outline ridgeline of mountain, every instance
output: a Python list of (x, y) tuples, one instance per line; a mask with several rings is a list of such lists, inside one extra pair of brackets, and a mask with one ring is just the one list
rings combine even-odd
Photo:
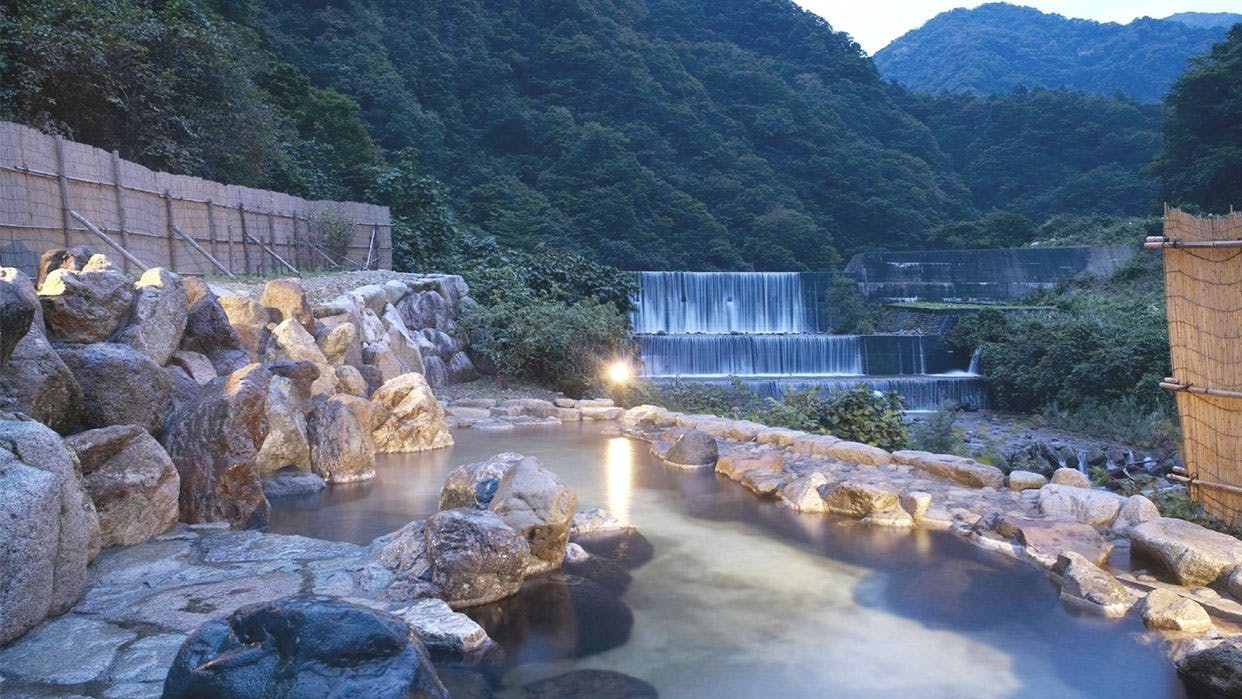
[(1007, 93), (1017, 86), (1056, 88), (1063, 87), (1095, 94), (1112, 95), (1120, 93), (1145, 102), (1160, 102), (1174, 80), (1186, 70), (1188, 58), (1203, 54), (1224, 37), (1228, 28), (1198, 12), (1166, 19), (1141, 18), (1124, 25), (1069, 18), (1007, 3), (988, 3), (973, 9), (957, 9), (939, 14), (920, 27), (896, 39), (873, 57), (884, 78), (914, 89), (989, 94)]
[(1237, 23), (1242, 23), (1242, 14), (1223, 12), (1210, 13), (1196, 12), (1183, 12), (1174, 14), (1164, 18), (1165, 20), (1177, 22), (1190, 26), (1204, 28), (1228, 28)]

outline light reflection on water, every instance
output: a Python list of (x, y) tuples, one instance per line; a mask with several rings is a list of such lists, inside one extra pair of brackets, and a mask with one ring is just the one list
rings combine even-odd
[(623, 598), (635, 615), (629, 643), (587, 658), (529, 663), (509, 671), (507, 686), (579, 668), (611, 669), (648, 680), (666, 697), (944, 697), (1123, 697), (1130, 699), (1184, 696), (1170, 664), (1156, 649), (1136, 641), (1142, 625), (1133, 619), (1114, 622), (1073, 617), (1064, 611), (1042, 572), (976, 549), (946, 533), (892, 531), (793, 513), (776, 503), (760, 501), (742, 489), (713, 475), (667, 471), (648, 455), (645, 444), (601, 435), (598, 426), (587, 425), (496, 434), (457, 432), (455, 448), (427, 454), (383, 457), (372, 483), (333, 488), (319, 495), (273, 503), (271, 530), (362, 543), (435, 511), (440, 486), (451, 468), (509, 450), (535, 456), (578, 492), (579, 509), (599, 505), (636, 524), (656, 548), (654, 560), (633, 572), (634, 581)]

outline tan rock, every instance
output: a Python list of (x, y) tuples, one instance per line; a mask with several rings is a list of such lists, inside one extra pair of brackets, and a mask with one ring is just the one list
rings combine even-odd
[(1060, 585), (1060, 594), (1062, 601), (1078, 609), (1108, 617), (1123, 617), (1135, 603), (1135, 597), (1111, 575), (1075, 552), (1066, 552), (1059, 556), (1051, 574)]
[(364, 425), (374, 422), (370, 414), (364, 413), (365, 422), (359, 419), (355, 402), (369, 403), (365, 399), (339, 394), (317, 403), (308, 422), (309, 461), (311, 470), (329, 483), (344, 483), (368, 480), (375, 477), (375, 462), (376, 446), (371, 433)]
[(387, 416), (374, 430), (373, 435), (379, 453), (407, 452), (428, 450), (452, 445), (453, 441), (446, 424), (444, 411), (435, 397), (423, 376), (415, 373), (409, 373), (387, 381), (372, 395), (372, 400), (378, 403), (386, 410)]
[(266, 410), (268, 432), (255, 458), (256, 466), (261, 476), (268, 476), (286, 467), (292, 466), (304, 471), (310, 470), (310, 448), (308, 440), (306, 419), (300, 408), (292, 380), (281, 376), (273, 376), (270, 385)]
[(91, 343), (108, 341), (129, 314), (134, 291), (127, 276), (113, 267), (105, 255), (95, 254), (80, 271), (57, 269), (48, 274), (38, 292), (46, 324), (48, 337), (54, 341), (76, 343)]
[(271, 316), (267, 308), (246, 296), (236, 295), (226, 295), (218, 298), (218, 302), (233, 329), (242, 348), (248, 353), (252, 360), (258, 360), (267, 343), (270, 334)]
[(169, 364), (180, 368), (200, 386), (206, 386), (218, 376), (215, 369), (209, 358), (197, 352), (178, 350), (171, 356)]
[(748, 471), (759, 469), (771, 472), (780, 472), (783, 467), (783, 458), (779, 453), (767, 450), (755, 452), (737, 452), (720, 454), (717, 460), (715, 470), (736, 481), (741, 480)]
[(1159, 509), (1151, 500), (1141, 495), (1136, 494), (1131, 496), (1124, 501), (1112, 526), (1115, 531), (1122, 534), (1126, 534), (1135, 526), (1160, 517)]
[(358, 341), (357, 327), (351, 322), (342, 322), (326, 332), (319, 341), (319, 346), (325, 357), (330, 364), (339, 365), (346, 362), (351, 349)]
[(1050, 484), (1040, 489), (1038, 502), (1041, 511), (1050, 517), (1065, 520), (1081, 522), (1097, 526), (1108, 526), (1112, 524), (1125, 500), (1122, 496), (1107, 491), (1062, 484)]
[(153, 268), (144, 272), (136, 284), (132, 306), (127, 319), (114, 338), (115, 342), (128, 345), (147, 356), (159, 366), (165, 366), (179, 345), (188, 319), (188, 295), (179, 275), (162, 268)]
[(928, 509), (932, 501), (932, 497), (929, 493), (922, 491), (909, 491), (901, 494), (899, 500), (901, 506), (911, 517), (916, 522), (921, 521)]
[(1063, 485), (1082, 488), (1091, 488), (1092, 484), (1090, 480), (1086, 475), (1075, 469), (1065, 468), (1059, 468), (1054, 471), (1051, 479), (1051, 483), (1059, 485)]
[(1129, 534), (1133, 556), (1149, 560), (1168, 573), (1180, 584), (1190, 586), (1207, 586), (1230, 574), (1242, 561), (1242, 541), (1228, 535), (1212, 531), (1185, 520), (1163, 517), (1159, 517), (1133, 527)]
[(348, 365), (340, 365), (335, 367), (338, 385), (338, 390), (342, 393), (359, 397), (366, 398), (369, 394), (368, 386), (360, 371), (355, 367)]
[(820, 471), (812, 471), (793, 480), (782, 491), (782, 498), (791, 504), (796, 511), (803, 512), (826, 512), (827, 508), (823, 495), (829, 482), (828, 478)]
[(831, 513), (857, 518), (862, 518), (875, 513), (883, 511), (898, 504), (899, 494), (896, 488), (886, 483), (879, 484), (845, 481), (831, 488), (824, 496), (826, 510)]
[(756, 440), (759, 444), (780, 446), (781, 447), (792, 447), (796, 439), (807, 435), (801, 431), (783, 428), (767, 428), (760, 431), (756, 436)]
[(1016, 491), (1028, 490), (1041, 488), (1048, 483), (1048, 479), (1044, 475), (1028, 471), (1018, 470), (1010, 472), (1007, 480), (1009, 488)]
[(1141, 613), (1144, 622), (1149, 628), (1187, 633), (1199, 635), (1214, 631), (1214, 626), (1210, 617), (1204, 608), (1194, 600), (1188, 599), (1171, 590), (1158, 588), (1151, 591), (1143, 601)]
[(102, 547), (135, 545), (174, 527), (177, 521), (180, 480), (175, 467), (162, 446), (139, 425), (125, 425), (80, 432), (66, 439), (66, 445), (76, 453), (82, 470), (84, 485), (98, 512)]
[(894, 453), (892, 457), (896, 463), (912, 466), (919, 470), (934, 476), (972, 487), (985, 487), (1000, 488), (1004, 486), (1005, 478), (1003, 472), (994, 467), (981, 464), (972, 459), (944, 454), (933, 454), (928, 452), (913, 450), (903, 450)]
[(273, 329), (264, 353), (264, 362), (269, 363), (284, 359), (309, 361), (319, 368), (319, 377), (310, 385), (313, 395), (331, 395), (336, 392), (337, 382), (335, 370), (328, 362), (311, 335), (296, 321), (290, 319), (281, 322)]
[(272, 320), (277, 323), (287, 320), (292, 320), (300, 324), (309, 333), (313, 333), (315, 329), (313, 315), (304, 290), (299, 280), (295, 278), (268, 280), (259, 303), (264, 307), (274, 310), (277, 314)]
[(765, 469), (751, 469), (741, 474), (740, 480), (741, 484), (753, 493), (762, 497), (775, 497), (788, 482), (786, 475), (782, 472)]

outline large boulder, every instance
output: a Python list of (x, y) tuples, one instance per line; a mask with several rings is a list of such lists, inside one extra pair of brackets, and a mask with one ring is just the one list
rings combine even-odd
[(1151, 591), (1143, 601), (1141, 608), (1141, 615), (1146, 625), (1151, 628), (1199, 635), (1213, 630), (1214, 626), (1206, 610), (1197, 602), (1169, 589), (1159, 588)]
[(1193, 523), (1180, 519), (1159, 517), (1134, 526), (1129, 533), (1133, 556), (1148, 560), (1170, 575), (1180, 584), (1190, 586), (1210, 585), (1229, 575), (1234, 568), (1242, 563), (1242, 541), (1228, 535), (1212, 531)]
[(325, 322), (325, 328), (316, 334), (316, 340), (322, 352), (329, 363), (333, 365), (351, 365), (360, 363), (362, 358), (361, 351), (361, 344), (358, 340), (358, 334), (356, 325), (348, 321), (343, 321), (330, 327)]
[(331, 597), (303, 595), (242, 607), (225, 619), (208, 621), (182, 644), (165, 681), (163, 699), (210, 697), (217, 699), (248, 699), (259, 696), (280, 699), (307, 697), (367, 697), (377, 699), (445, 699), (449, 696), (436, 674), (425, 649), (402, 618)]
[(448, 383), (453, 384), (469, 382), (477, 379), (479, 375), (474, 365), (465, 351), (460, 351), (453, 354), (447, 363)]
[(268, 281), (264, 288), (260, 301), (261, 305), (275, 312), (272, 320), (278, 323), (288, 319), (298, 323), (309, 332), (314, 333), (315, 323), (311, 308), (300, 281), (294, 277)]
[(459, 508), (436, 513), (425, 522), (425, 532), (432, 582), (454, 609), (484, 604), (508, 597), (519, 590), (530, 563), (530, 547), (526, 539), (490, 510)]
[(378, 417), (374, 406), (364, 399), (344, 394), (338, 394), (317, 403), (308, 422), (308, 438), (310, 446), (310, 463), (312, 471), (331, 483), (345, 483), (375, 478), (375, 444), (370, 432)]
[(78, 457), (86, 491), (91, 498), (98, 514), (103, 547), (134, 545), (172, 528), (177, 523), (180, 480), (175, 467), (162, 446), (141, 427), (136, 425), (124, 425), (86, 431), (69, 437), (65, 443)]
[(145, 271), (135, 286), (135, 294), (131, 311), (125, 324), (112, 340), (132, 347), (151, 359), (159, 366), (166, 365), (178, 347), (187, 322), (188, 304), (188, 295), (179, 275), (162, 268), (153, 268)]
[(258, 527), (266, 524), (269, 508), (254, 459), (267, 433), (266, 405), (271, 379), (271, 373), (259, 364), (251, 364), (204, 388), (194, 403), (175, 415), (164, 437), (164, 444), (181, 477), (180, 510), (181, 519), (188, 522), (227, 522), (236, 527)]
[(237, 295), (218, 296), (218, 303), (224, 312), (228, 322), (235, 332), (242, 349), (244, 349), (253, 361), (257, 361), (260, 353), (266, 345), (270, 334), (269, 327), (271, 320), (270, 312), (266, 307), (246, 296)]
[(894, 487), (886, 483), (872, 483), (845, 481), (834, 485), (824, 493), (824, 510), (831, 513), (857, 518), (863, 518), (898, 506), (900, 492)]
[(699, 430), (691, 430), (680, 437), (666, 454), (664, 460), (671, 465), (686, 468), (714, 468), (718, 459), (718, 448), (715, 438), (706, 432)]
[(438, 509), (445, 510), (463, 507), (485, 509), (490, 507), (502, 479), (513, 466), (528, 457), (514, 452), (505, 452), (494, 456), (485, 461), (466, 464), (459, 466), (449, 473), (440, 491)]
[(1061, 600), (1078, 609), (1109, 617), (1123, 617), (1134, 604), (1136, 598), (1111, 575), (1077, 552), (1070, 551), (1060, 554), (1051, 572), (1053, 579), (1059, 581)]
[(1038, 501), (1040, 509), (1047, 516), (1058, 519), (1081, 522), (1095, 526), (1108, 526), (1113, 523), (1126, 499), (1122, 496), (1108, 491), (1063, 484), (1050, 483), (1039, 490)]
[(97, 556), (101, 543), (98, 517), (90, 497), (85, 493), (72, 455), (55, 432), (38, 422), (4, 416), (0, 420), (0, 611), (0, 645), (13, 641), (48, 616), (65, 613), (83, 596), (89, 563)]
[(80, 271), (58, 269), (51, 272), (43, 282), (38, 292), (46, 320), (49, 337), (59, 342), (87, 343), (107, 341), (129, 314), (134, 292), (128, 277), (114, 267), (104, 255), (94, 255)]
[(40, 308), (40, 303), (33, 287), (21, 272), (14, 268), (0, 268), (0, 375), (3, 375), (9, 359), (18, 343), (28, 332)]
[(1242, 639), (1234, 637), (1208, 648), (1189, 653), (1177, 662), (1177, 671), (1192, 696), (1198, 699), (1235, 699), (1242, 696)]
[(972, 459), (952, 455), (932, 453), (914, 450), (904, 450), (892, 453), (892, 458), (896, 463), (910, 465), (931, 475), (972, 487), (988, 487), (999, 488), (1003, 487), (1005, 478), (1004, 473), (995, 467), (979, 463)]
[[(0, 369), (0, 408), (25, 414), (60, 432), (68, 431), (80, 421), (82, 394), (76, 380), (47, 339), (44, 330), (43, 314), (33, 287), (27, 277), (13, 268), (2, 268), (0, 273), (7, 295), (26, 301), (13, 301), (9, 304), (13, 317), (8, 317), (10, 310), (5, 310), (4, 327), (16, 329), (21, 326), (22, 307), (34, 306), (32, 318), (23, 336), (13, 338), (14, 344), (6, 366)], [(3, 343), (7, 343), (10, 335), (3, 335)]]
[(74, 376), (82, 391), (82, 425), (93, 428), (115, 425), (139, 425), (152, 434), (161, 432), (170, 409), (172, 397), (170, 380), (161, 367), (144, 354), (126, 345), (114, 343), (96, 343), (88, 345), (62, 345), (58, 350), (59, 355)]
[(183, 281), (186, 287), (189, 304), (185, 329), (183, 333), (180, 348), (202, 354), (210, 358), (218, 374), (225, 376), (240, 368), (250, 361), (239, 339), (218, 299), (205, 283), (195, 277), (184, 277)]
[(446, 423), (444, 411), (424, 377), (416, 373), (408, 373), (386, 381), (370, 398), (385, 409), (385, 417), (372, 431), (378, 453), (413, 452), (452, 446), (453, 440)]
[(812, 471), (795, 479), (784, 487), (781, 494), (782, 498), (789, 503), (797, 512), (825, 512), (828, 508), (823, 496), (829, 484), (828, 478), (821, 471)]
[(534, 457), (526, 457), (511, 466), (501, 478), (489, 508), (527, 539), (530, 547), (531, 562), (529, 574), (558, 568), (564, 558), (577, 501), (576, 494), (553, 473), (545, 468)]
[(335, 393), (337, 384), (335, 372), (317, 345), (313, 336), (297, 321), (287, 318), (273, 329), (263, 354), (263, 360), (268, 363), (283, 360), (299, 360), (311, 362), (319, 369), (318, 378), (312, 383), (311, 390), (314, 395), (331, 395)]
[(41, 254), (37, 270), (35, 288), (41, 288), (48, 275), (53, 271), (59, 269), (74, 271), (81, 271), (95, 254), (86, 246), (76, 246), (68, 249), (56, 249), (48, 250)]
[(299, 399), (296, 380), (273, 374), (269, 389), (266, 411), (268, 431), (256, 456), (256, 466), (261, 476), (268, 476), (288, 466), (292, 466), (304, 471), (310, 469), (310, 451), (307, 422), (304, 412), (305, 407)]

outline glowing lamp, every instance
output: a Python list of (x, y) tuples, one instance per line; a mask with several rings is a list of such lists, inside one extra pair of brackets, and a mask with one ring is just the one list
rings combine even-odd
[(626, 383), (631, 377), (631, 370), (628, 362), (622, 361), (617, 361), (608, 366), (608, 377), (611, 383)]

